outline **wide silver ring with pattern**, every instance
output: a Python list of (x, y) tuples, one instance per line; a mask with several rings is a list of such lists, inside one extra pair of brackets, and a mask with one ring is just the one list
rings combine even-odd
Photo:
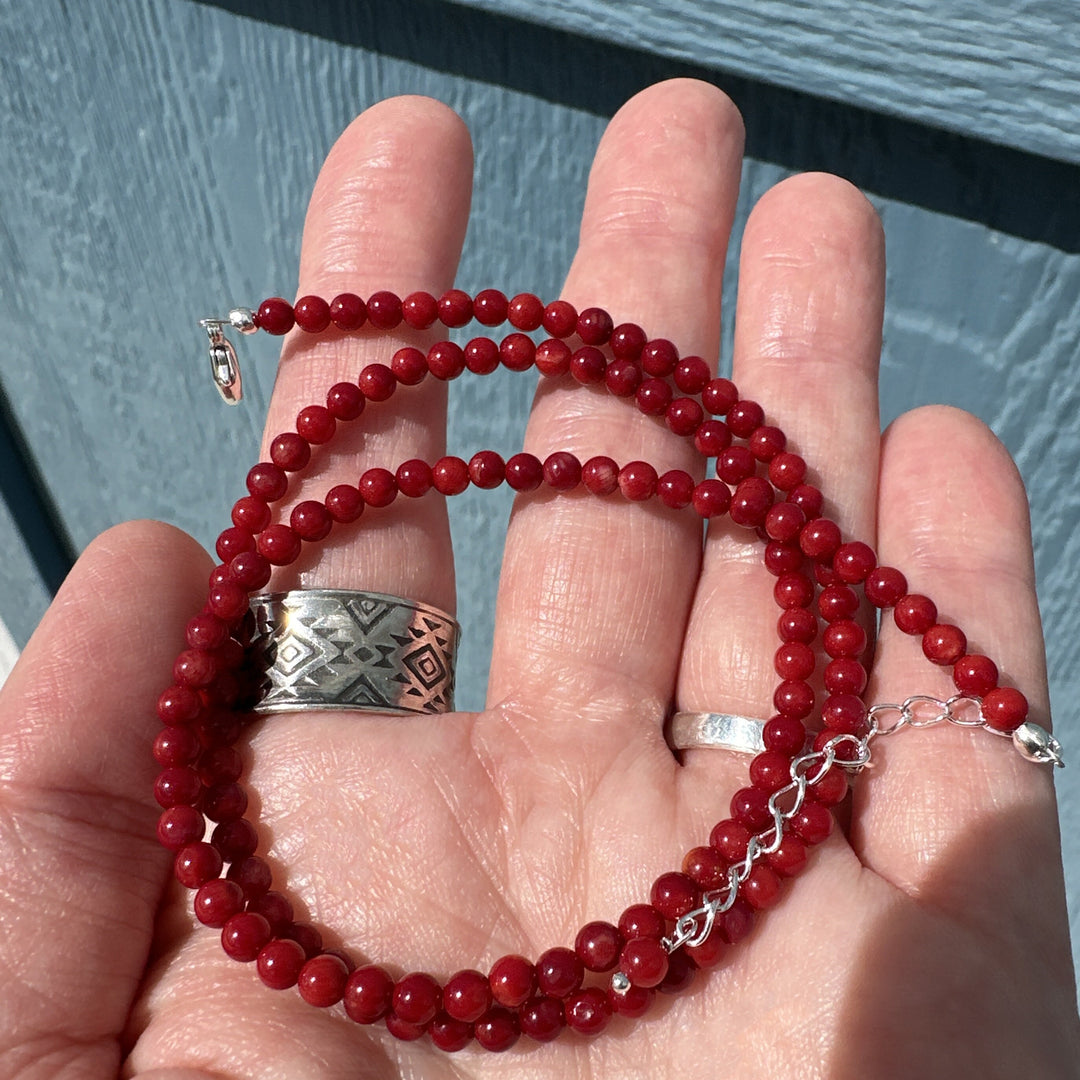
[(343, 709), (400, 713), (441, 713), (453, 710), (455, 657), (461, 627), (450, 615), (432, 606), (401, 597), (365, 591), (314, 589), (257, 595), (251, 599), (254, 627), (250, 655), (263, 678), (254, 712)]

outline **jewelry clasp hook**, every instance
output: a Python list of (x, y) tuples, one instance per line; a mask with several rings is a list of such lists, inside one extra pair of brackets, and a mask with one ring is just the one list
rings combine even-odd
[(225, 327), (230, 326), (245, 334), (253, 333), (257, 329), (252, 311), (245, 308), (236, 308), (231, 310), (227, 319), (217, 318), (200, 319), (200, 325), (206, 330), (209, 340), (209, 354), (212, 378), (223, 400), (230, 405), (237, 405), (242, 398), (242, 380), (238, 359), (233, 346), (224, 333)]

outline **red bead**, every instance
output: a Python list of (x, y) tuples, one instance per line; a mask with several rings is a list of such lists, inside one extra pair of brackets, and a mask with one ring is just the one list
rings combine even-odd
[(968, 654), (959, 658), (954, 664), (953, 677), (957, 689), (962, 693), (980, 697), (986, 694), (997, 686), (998, 678), (998, 668), (990, 658), (979, 654)]
[(538, 329), (542, 323), (544, 308), (539, 298), (531, 294), (523, 293), (517, 295), (509, 302), (507, 316), (510, 323), (517, 329), (528, 333)]
[(542, 319), (542, 324), (545, 331), (554, 338), (560, 339), (569, 337), (576, 331), (578, 322), (578, 314), (574, 306), (564, 300), (556, 300), (545, 307)]
[(396, 389), (397, 381), (392, 369), (381, 363), (366, 364), (358, 378), (358, 385), (366, 398), (376, 402), (381, 402), (389, 399)]
[(393, 473), (386, 469), (377, 467), (366, 470), (359, 479), (358, 488), (366, 504), (379, 508), (390, 505), (395, 499), (398, 492), (396, 481)]
[(202, 650), (191, 649), (182, 651), (174, 662), (173, 677), (177, 684), (198, 688), (209, 685), (218, 673), (218, 666), (212, 654)]
[(351, 293), (343, 293), (336, 296), (330, 303), (330, 317), (336, 327), (340, 330), (347, 332), (359, 329), (365, 321), (367, 316), (366, 306), (360, 297)]
[(893, 615), (896, 624), (904, 633), (922, 635), (937, 622), (937, 606), (928, 598), (919, 594), (909, 594), (902, 597), (895, 605)]
[(279, 990), (289, 989), (296, 984), (305, 961), (305, 956), (302, 948), (297, 942), (287, 939), (277, 938), (268, 942), (260, 951), (256, 960), (256, 968), (261, 981), (269, 988)]
[(967, 644), (966, 637), (960, 628), (951, 624), (935, 624), (924, 633), (922, 643), (924, 655), (934, 663), (942, 665), (954, 665), (966, 652)]
[(444, 1012), (439, 1012), (426, 1029), (433, 1044), (441, 1051), (450, 1053), (459, 1051), (465, 1048), (473, 1039), (473, 1028), (471, 1024), (454, 1019)]
[(769, 794), (778, 791), (791, 782), (790, 767), (790, 759), (784, 754), (777, 751), (767, 750), (756, 755), (752, 761), (749, 770), (751, 782), (757, 788)]
[(223, 862), (220, 852), (212, 845), (199, 841), (187, 845), (179, 851), (174, 862), (174, 871), (177, 881), (186, 888), (197, 889), (207, 882), (220, 876)]
[(718, 850), (721, 856), (731, 865), (745, 858), (750, 837), (750, 832), (747, 826), (741, 821), (732, 818), (720, 821), (713, 828), (710, 834), (710, 845)]
[(487, 490), (498, 487), (505, 480), (505, 464), (501, 456), (493, 451), (485, 450), (475, 453), (469, 462), (468, 467), (469, 478), (476, 487)]
[(610, 338), (614, 328), (613, 320), (605, 310), (597, 307), (591, 307), (583, 310), (578, 317), (577, 324), (577, 334), (587, 346), (598, 346), (606, 344)]
[(766, 723), (763, 734), (764, 743), (768, 750), (780, 753), (789, 758), (802, 751), (806, 738), (806, 730), (798, 720), (790, 716), (778, 715), (773, 717)]
[(850, 657), (836, 657), (826, 665), (823, 673), (825, 688), (831, 694), (851, 694), (859, 696), (864, 692), (868, 679), (866, 668), (858, 661)]
[(769, 866), (759, 862), (753, 868), (741, 887), (741, 894), (755, 910), (765, 909), (773, 905), (779, 897), (780, 881), (776, 874)]
[(623, 936), (616, 927), (608, 923), (599, 921), (586, 924), (579, 932), (575, 940), (575, 952), (587, 970), (598, 972), (608, 971), (615, 967), (624, 941)]
[(815, 639), (817, 632), (817, 620), (811, 611), (804, 608), (794, 607), (783, 611), (779, 617), (777, 625), (778, 635), (782, 641), (800, 641), (808, 644)]
[(615, 397), (626, 398), (635, 396), (642, 380), (640, 368), (633, 361), (617, 359), (607, 366), (605, 373), (605, 384), (609, 392)]
[[(280, 893), (269, 890), (260, 896), (251, 898), (247, 904), (247, 910), (259, 914), (266, 918), (271, 928), (272, 933), (279, 936), (289, 928), (293, 921), (293, 912), (292, 907), (287, 898)], [(321, 941), (318, 946), (311, 951), (313, 956), (321, 945)], [(294, 942), (299, 948), (300, 942)]]
[(838, 620), (826, 627), (823, 637), (823, 645), (826, 652), (830, 657), (857, 657), (862, 654), (867, 645), (867, 635), (862, 626), (852, 620)]
[(658, 338), (647, 342), (641, 350), (640, 359), (643, 371), (652, 376), (663, 379), (671, 375), (677, 366), (679, 356), (676, 348), (669, 340)]
[(498, 368), (500, 363), (500, 357), (499, 346), (489, 337), (478, 337), (469, 341), (465, 347), (465, 354), (466, 366), (472, 374), (483, 375), (490, 374)]
[(555, 947), (544, 952), (536, 962), (537, 982), (540, 992), (556, 997), (565, 998), (581, 986), (584, 975), (584, 965), (573, 950), (563, 947)]
[(649, 988), (658, 986), (667, 974), (669, 959), (667, 952), (657, 939), (650, 937), (637, 937), (629, 940), (623, 948), (620, 957), (620, 970), (624, 973), (634, 986)]
[(307, 442), (313, 444), (325, 444), (333, 438), (336, 430), (336, 419), (327, 407), (319, 405), (310, 405), (301, 410), (296, 419), (296, 431)]
[[(322, 951), (322, 938), (320, 933), (313, 927), (308, 924), (300, 922), (293, 922), (281, 932), (281, 936), (297, 942), (303, 949), (306, 957), (310, 959)], [(254, 910), (255, 902), (249, 904), (249, 910)]]
[[(796, 540), (806, 521), (803, 511), (793, 504), (784, 502), (771, 505), (767, 511), (763, 523), (767, 535), (774, 540), (786, 543)], [(792, 558), (797, 557), (801, 563), (802, 551), (792, 547)]]
[(439, 298), (437, 306), (439, 319), (446, 326), (452, 328), (464, 326), (473, 319), (473, 302), (470, 295), (459, 289), (450, 289)]
[[(212, 614), (228, 623), (232, 623), (245, 614), (249, 606), (247, 594), (241, 585), (230, 581), (211, 587), (208, 593), (207, 606)], [(233, 578), (232, 567), (237, 561), (243, 559), (243, 565), (254, 564), (253, 552), (238, 553), (230, 562), (229, 576)], [(275, 534), (271, 532), (276, 526), (271, 526), (260, 535), (259, 542), (260, 546), (269, 532), (272, 538)]]
[(251, 468), (246, 479), (246, 485), (249, 492), (253, 497), (269, 502), (274, 502), (284, 496), (288, 483), (287, 475), (281, 467), (271, 462), (260, 462)]
[(189, 766), (165, 768), (156, 778), (154, 788), (155, 799), (161, 807), (166, 808), (183, 805), (194, 806), (202, 792), (202, 784), (198, 773)]
[(607, 1027), (612, 1015), (612, 1008), (609, 1002), (607, 993), (598, 987), (593, 986), (580, 991), (568, 998), (565, 1004), (565, 1014), (567, 1026), (581, 1035), (590, 1037), (598, 1035)]
[(766, 860), (770, 868), (777, 874), (783, 877), (791, 877), (800, 872), (806, 864), (807, 854), (805, 845), (799, 838), (788, 833), (784, 835), (778, 848), (766, 856)]
[(274, 438), (271, 444), (270, 455), (273, 462), (285, 471), (292, 472), (301, 470), (309, 463), (311, 454), (310, 443), (296, 432), (285, 432)]
[(733, 434), (741, 438), (750, 438), (756, 429), (763, 425), (764, 417), (764, 411), (759, 404), (751, 400), (744, 399), (737, 402), (727, 411), (727, 423)]
[(647, 937), (658, 939), (664, 935), (666, 927), (663, 915), (649, 904), (635, 904), (625, 909), (619, 919), (618, 928), (624, 939), (628, 940), (632, 938)]
[(333, 518), (323, 503), (312, 500), (305, 500), (295, 506), (290, 515), (290, 527), (303, 541), (316, 542), (325, 538), (331, 530), (333, 523)]
[(233, 859), (227, 874), (228, 879), (240, 886), (247, 900), (253, 900), (269, 891), (272, 880), (272, 872), (268, 863), (258, 856), (248, 854)]
[(657, 494), (660, 500), (668, 507), (674, 509), (683, 509), (691, 503), (695, 486), (693, 478), (683, 470), (674, 469), (664, 473), (657, 481)]
[(867, 714), (866, 707), (861, 699), (851, 694), (833, 694), (826, 698), (822, 712), (823, 724), (832, 731), (840, 733), (857, 734), (864, 726)]
[(789, 452), (784, 451), (775, 455), (769, 462), (768, 475), (770, 482), (779, 490), (789, 492), (798, 487), (803, 483), (806, 473), (806, 463), (800, 456)]
[(876, 566), (876, 557), (872, 549), (863, 542), (853, 541), (841, 545), (834, 555), (833, 568), (841, 581), (849, 584), (862, 583)]
[(497, 326), (506, 320), (508, 312), (508, 301), (506, 296), (497, 289), (484, 289), (475, 296), (473, 303), (474, 319), (485, 326)]
[(392, 1011), (385, 1019), (385, 1025), (388, 1033), (400, 1041), (416, 1041), (424, 1036), (426, 1029), (426, 1025), (413, 1024), (403, 1020)]
[(807, 645), (800, 642), (788, 642), (781, 645), (777, 650), (774, 656), (774, 668), (777, 674), (783, 679), (806, 679), (812, 674), (816, 662), (814, 652)]
[(292, 562), (299, 556), (301, 549), (301, 539), (291, 528), (282, 524), (273, 524), (261, 533), (258, 539), (258, 552), (273, 565), (280, 566), (287, 565)]
[(235, 782), (223, 782), (207, 787), (201, 805), (202, 812), (212, 821), (219, 822), (241, 817), (247, 809), (248, 799), (245, 790)]
[[(390, 370), (397, 382), (403, 385), (411, 386), (420, 384), (428, 373), (428, 363), (426, 355), (418, 349), (411, 347), (403, 347), (395, 352), (391, 359)], [(365, 399), (357, 386), (357, 392), (362, 403)]]
[(342, 1000), (349, 975), (349, 970), (345, 962), (337, 955), (325, 953), (307, 961), (300, 972), (297, 985), (300, 995), (307, 1003), (320, 1008), (327, 1008)]
[(718, 889), (727, 879), (727, 862), (716, 847), (709, 845), (693, 847), (683, 859), (682, 870), (703, 891)]
[(372, 1024), (383, 1018), (390, 1012), (395, 988), (393, 980), (383, 969), (374, 965), (369, 965), (355, 969), (347, 979), (343, 997), (344, 1010), (351, 1020), (364, 1024)]
[(695, 447), (704, 457), (716, 457), (731, 445), (731, 433), (723, 421), (713, 419), (703, 421), (695, 433), (694, 438)]
[(703, 411), (699, 403), (690, 397), (681, 397), (673, 400), (667, 409), (665, 417), (668, 428), (676, 435), (683, 437), (688, 437), (694, 434), (703, 421), (704, 417)]
[(740, 445), (727, 447), (717, 457), (716, 473), (720, 479), (729, 484), (736, 484), (753, 475), (755, 470), (755, 460), (747, 447)]
[(258, 327), (273, 335), (282, 335), (290, 331), (295, 323), (293, 308), (287, 301), (279, 297), (275, 297), (264, 300), (255, 314), (254, 321)]
[[(252, 856), (257, 846), (258, 838), (253, 825), (246, 819), (241, 817), (218, 824), (211, 835), (211, 843), (219, 852), (223, 860), (232, 864), (237, 864)], [(234, 867), (230, 867), (231, 875)], [(241, 887), (245, 883), (240, 881)]]
[(516, 1008), (532, 996), (536, 988), (537, 978), (535, 967), (523, 957), (516, 955), (505, 955), (494, 963), (489, 974), (489, 983), (494, 1001), (509, 1008)]
[(661, 378), (650, 378), (641, 382), (636, 391), (635, 398), (637, 408), (646, 415), (660, 416), (664, 414), (673, 399), (673, 395), (670, 385)]
[(809, 521), (800, 533), (799, 541), (801, 550), (810, 558), (818, 560), (830, 559), (841, 545), (841, 533), (836, 523), (826, 518), (816, 518)]
[(224, 950), (232, 959), (242, 962), (250, 962), (255, 960), (261, 950), (270, 940), (269, 924), (262, 916), (245, 912), (231, 916), (222, 930), (221, 939)]
[(748, 787), (737, 790), (730, 801), (730, 815), (745, 825), (753, 832), (760, 831), (773, 820), (768, 807), (768, 793), (756, 788)]
[(407, 497), (414, 498), (420, 497), (432, 488), (432, 474), (431, 467), (421, 459), (411, 459), (399, 465), (394, 475), (396, 486), (399, 492)]
[(408, 974), (398, 981), (393, 991), (393, 1011), (399, 1018), (407, 1023), (418, 1025), (425, 1025), (431, 1020), (442, 1005), (442, 991), (436, 980), (426, 973), (416, 972)]
[(696, 395), (700, 394), (708, 384), (710, 377), (709, 367), (705, 360), (699, 356), (689, 355), (682, 358), (676, 366), (673, 376), (676, 387), (685, 394)]
[(755, 528), (764, 524), (766, 515), (773, 502), (773, 489), (764, 478), (753, 476), (740, 482), (732, 493), (730, 513), (733, 522), (744, 527)]
[(755, 458), (766, 462), (770, 461), (783, 451), (786, 445), (786, 436), (779, 428), (769, 425), (762, 425), (755, 429), (749, 439), (748, 445)]
[(706, 386), (702, 392), (702, 402), (707, 411), (717, 416), (725, 415), (738, 399), (737, 389), (731, 381), (725, 378), (713, 378)]
[(215, 552), (222, 563), (228, 563), (233, 556), (243, 551), (254, 550), (255, 544), (254, 536), (248, 529), (233, 527), (224, 530), (217, 538), (215, 545)]
[(448, 980), (443, 990), (443, 1008), (451, 1018), (468, 1023), (472, 1023), (480, 1018), (492, 1005), (492, 992), (487, 978), (476, 970), (465, 970), (457, 973)]
[(800, 720), (810, 715), (813, 709), (815, 696), (813, 688), (805, 680), (783, 680), (774, 691), (773, 703), (777, 713), (790, 718)]
[(459, 494), (467, 488), (469, 483), (469, 470), (465, 460), (455, 456), (446, 456), (436, 461), (432, 468), (433, 487), (440, 493), (447, 496)]
[(715, 928), (708, 936), (703, 943), (697, 946), (683, 945), (682, 950), (689, 959), (693, 961), (695, 967), (703, 970), (716, 966), (724, 956), (727, 946), (721, 934)]
[(587, 460), (582, 466), (582, 483), (590, 493), (601, 496), (613, 494), (619, 487), (619, 469), (617, 463), (607, 456), (597, 456)]
[(327, 329), (331, 321), (331, 316), (329, 304), (323, 298), (312, 295), (306, 295), (297, 300), (294, 306), (294, 316), (296, 325), (306, 332), (311, 333), (321, 333)]
[(216, 878), (202, 885), (196, 893), (193, 904), (195, 916), (202, 924), (215, 928), (221, 928), (244, 908), (244, 897), (241, 888), (235, 883), (224, 879)]
[(414, 329), (422, 330), (430, 328), (439, 316), (439, 305), (433, 295), (425, 291), (417, 291), (406, 296), (402, 302), (402, 319), (409, 326)]
[(807, 798), (799, 812), (792, 819), (792, 827), (797, 836), (806, 843), (813, 845), (823, 842), (831, 832), (833, 824), (832, 814), (825, 806), (813, 799)]
[(364, 501), (359, 489), (351, 485), (342, 484), (334, 487), (327, 493), (324, 504), (331, 517), (339, 523), (350, 523), (361, 516), (364, 506)]
[(427, 353), (426, 366), (433, 377), (443, 381), (450, 381), (460, 376), (466, 369), (466, 359), (464, 351), (461, 347), (452, 341), (445, 340), (433, 344)]
[(632, 986), (624, 992), (609, 991), (609, 999), (614, 1013), (631, 1018), (640, 1018), (651, 1008), (656, 996), (655, 989)]
[(573, 352), (570, 359), (570, 373), (576, 381), (584, 385), (595, 385), (605, 382), (607, 362), (603, 353), (597, 348), (586, 345)]
[(398, 326), (402, 320), (402, 303), (400, 298), (394, 293), (387, 291), (379, 291), (369, 297), (367, 304), (367, 317), (371, 325), (381, 330), (389, 330)]
[(162, 729), (155, 738), (153, 749), (154, 760), (163, 767), (189, 765), (193, 763), (201, 751), (201, 746), (196, 736), (189, 727), (170, 726)]
[(998, 731), (1007, 732), (1015, 731), (1026, 720), (1029, 706), (1026, 698), (1020, 691), (1010, 687), (998, 687), (989, 691), (982, 699), (981, 712), (988, 726)]
[(476, 1040), (483, 1048), (493, 1052), (503, 1052), (510, 1049), (517, 1041), (520, 1032), (516, 1016), (507, 1010), (499, 1007), (494, 1007), (475, 1023), (474, 1033)]
[(859, 608), (859, 600), (857, 594), (851, 589), (845, 585), (830, 585), (823, 589), (817, 599), (818, 609), (822, 619), (829, 623), (852, 618), (857, 612)]
[(655, 880), (651, 888), (650, 904), (666, 918), (673, 921), (699, 906), (701, 902), (701, 891), (694, 881), (685, 874), (673, 871), (663, 874)]
[(527, 492), (532, 491), (539, 487), (543, 480), (543, 467), (538, 458), (530, 453), (523, 452), (511, 456), (506, 463), (506, 483), (514, 490), (520, 492)]
[(643, 501), (655, 495), (658, 479), (656, 471), (649, 463), (642, 461), (633, 461), (620, 468), (618, 475), (618, 485), (624, 497), (631, 501)]
[(551, 338), (540, 343), (535, 350), (534, 362), (540, 373), (547, 377), (557, 377), (567, 374), (570, 370), (572, 353), (568, 346), (562, 341)]
[(867, 600), (875, 606), (881, 608), (894, 606), (907, 592), (907, 580), (900, 571), (890, 567), (877, 567), (868, 574), (864, 583), (864, 592)]
[(637, 362), (646, 343), (647, 338), (643, 329), (635, 323), (622, 323), (615, 327), (609, 340), (609, 345), (613, 354), (617, 359)]
[(857, 749), (847, 740), (836, 743), (835, 741), (838, 737), (837, 733), (829, 729), (822, 729), (814, 738), (811, 745), (815, 752), (824, 751), (829, 744), (833, 742), (831, 749), (836, 761), (853, 761), (857, 755)]
[(848, 790), (848, 780), (843, 768), (833, 765), (813, 787), (814, 798), (824, 806), (834, 806), (840, 803), (846, 797)]
[(691, 501), (694, 511), (704, 518), (711, 518), (721, 516), (727, 512), (731, 503), (731, 491), (725, 484), (718, 480), (706, 479), (697, 484), (694, 489)]
[(806, 484), (800, 484), (789, 492), (787, 501), (799, 506), (804, 512), (809, 521), (821, 516), (823, 505), (823, 496), (820, 489)]
[(250, 496), (246, 496), (237, 500), (232, 507), (231, 518), (236, 526), (253, 534), (261, 531), (271, 521), (271, 512), (265, 500)]
[(572, 454), (565, 452), (557, 452), (548, 456), (543, 463), (543, 480), (549, 486), (558, 491), (568, 491), (578, 486), (581, 481), (582, 468), (579, 460)]
[(774, 585), (773, 594), (777, 605), (784, 609), (795, 607), (806, 608), (813, 601), (814, 591), (813, 583), (804, 573), (794, 572), (780, 576)]
[(178, 804), (165, 808), (159, 818), (156, 831), (159, 842), (169, 850), (176, 852), (200, 840), (204, 833), (205, 823), (202, 814), (191, 805), (185, 804)]
[(539, 995), (528, 999), (520, 1009), (519, 1020), (522, 1033), (538, 1042), (549, 1042), (556, 1038), (566, 1026), (563, 1002), (559, 999), (545, 995)]

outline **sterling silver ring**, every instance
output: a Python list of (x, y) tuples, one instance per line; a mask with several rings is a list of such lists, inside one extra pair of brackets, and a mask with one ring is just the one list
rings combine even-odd
[(763, 734), (766, 721), (733, 714), (710, 712), (677, 712), (671, 717), (669, 729), (669, 742), (675, 750), (682, 750), (704, 748), (729, 750), (749, 754), (757, 754), (765, 749)]
[(385, 713), (443, 713), (453, 710), (455, 659), (460, 632), (459, 624), (445, 611), (407, 598), (365, 591), (313, 589), (258, 595), (250, 601), (255, 623), (249, 655), (262, 680), (254, 712), (268, 712), (343, 709)]

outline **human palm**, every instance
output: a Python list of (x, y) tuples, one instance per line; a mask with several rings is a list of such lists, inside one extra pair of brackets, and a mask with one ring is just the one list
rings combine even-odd
[[(0, 696), (0, 918), (4, 927), (0, 1071), (13, 1077), (318, 1078), (415, 1076), (792, 1077), (1074, 1076), (1080, 1054), (1051, 778), (985, 733), (940, 728), (881, 739), (838, 828), (750, 934), (681, 996), (663, 997), (642, 1021), (615, 1020), (601, 1037), (445, 1056), (425, 1040), (409, 1043), (261, 985), (252, 968), (226, 959), (214, 933), (198, 925), (154, 838), (149, 716), (212, 564), (188, 537), (144, 522), (108, 532), (83, 557)], [(427, 970), (440, 977), (516, 952), (534, 957), (596, 918), (612, 921), (707, 835), (746, 776), (746, 759), (726, 751), (690, 750), (677, 762), (662, 737), (669, 706), (769, 715), (776, 613), (756, 536), (725, 524), (702, 537), (691, 516), (610, 498), (523, 496), (508, 528), (487, 711), (410, 718), (312, 712), (261, 719), (245, 738), (245, 758), (260, 834), (280, 887), (332, 946), (398, 971)], [(1023, 491), (1006, 453), (982, 425), (955, 410), (920, 409), (879, 435), (876, 377), (883, 289), (881, 229), (864, 198), (836, 178), (804, 175), (779, 185), (755, 208), (744, 234), (733, 377), (806, 456), (846, 534), (868, 540), (1030, 696), (1036, 719), (1046, 720), (1046, 685)], [(580, 308), (594, 303), (708, 358), (718, 353), (720, 279), (741, 164), (742, 127), (729, 101), (705, 85), (678, 81), (646, 90), (616, 115), (596, 155), (578, 252), (564, 295)], [(342, 136), (321, 173), (306, 226), (300, 292), (444, 289), (452, 279), (467, 219), (471, 158), (461, 121), (429, 100), (401, 98), (370, 109)], [(274, 587), (373, 588), (453, 608), (453, 574), (444, 506), (430, 494), (336, 530), (306, 563), (281, 572)], [(561, 382), (540, 387), (524, 445), (540, 456), (561, 449), (701, 472), (687, 445), (622, 401)], [(311, 498), (369, 466), (440, 456), (445, 438), (444, 388), (430, 380), (369, 411), (311, 464), (298, 497)], [(295, 336), (286, 345), (266, 432), (288, 430), (298, 409), (401, 344), (394, 336)], [(893, 702), (917, 691), (948, 695), (948, 682), (887, 619), (875, 644), (868, 699)]]

